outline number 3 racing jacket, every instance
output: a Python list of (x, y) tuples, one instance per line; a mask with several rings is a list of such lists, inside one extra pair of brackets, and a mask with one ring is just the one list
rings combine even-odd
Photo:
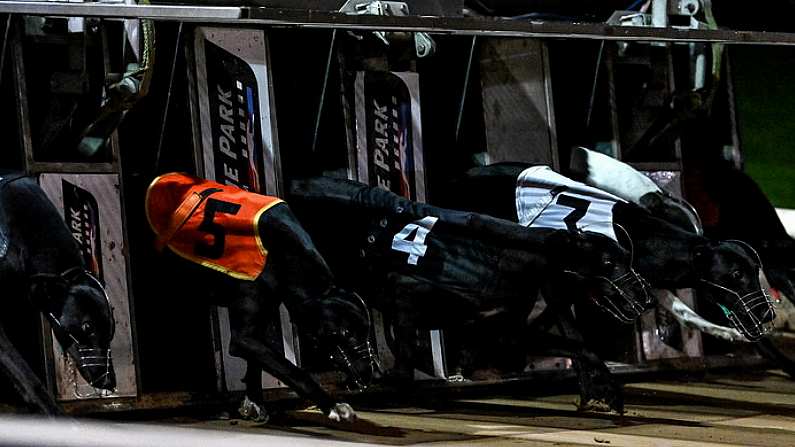
[(261, 195), (181, 173), (169, 173), (156, 178), (148, 187), (145, 204), (147, 219), (156, 236), (159, 250), (166, 246), (176, 254), (193, 262), (218, 271), (238, 279), (253, 280), (259, 276), (265, 267), (268, 253), (261, 240), (258, 225), (261, 215), (283, 201), (279, 198)]

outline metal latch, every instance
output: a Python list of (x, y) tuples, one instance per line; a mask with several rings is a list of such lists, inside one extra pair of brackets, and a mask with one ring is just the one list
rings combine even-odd
[(701, 11), (708, 20), (711, 15), (711, 2), (703, 0), (651, 0), (649, 9), (643, 8), (639, 11), (615, 11), (607, 21), (608, 25), (625, 26), (664, 27), (700, 29), (709, 29), (705, 23), (695, 18)]
[[(392, 16), (409, 16), (409, 9), (407, 4), (403, 2), (387, 1), (349, 0), (340, 8), (339, 12), (350, 15), (369, 15)], [(415, 32), (413, 35), (416, 54), (419, 58), (430, 56), (435, 52), (436, 46), (435, 42), (428, 33), (422, 32)], [(390, 45), (389, 37), (392, 33), (384, 31), (374, 31), (373, 33), (382, 41), (387, 45)]]

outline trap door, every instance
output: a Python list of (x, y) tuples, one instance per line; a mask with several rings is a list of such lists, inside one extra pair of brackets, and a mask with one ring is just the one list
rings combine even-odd
[[(348, 155), (348, 178), (373, 186), (377, 186), (413, 200), (424, 202), (426, 198), (425, 166), (423, 153), (419, 82), (419, 75), (414, 72), (401, 72), (361, 70), (347, 73), (343, 79), (342, 98), (346, 116), (346, 126), (349, 134)], [(431, 352), (431, 357), (423, 369), (434, 377), (447, 378), (442, 330), (433, 330), (425, 337), (417, 341)], [(387, 340), (391, 337), (390, 330), (381, 313), (372, 309), (378, 354), (384, 366), (390, 369), (394, 364), (394, 356)], [(350, 108), (350, 96), (344, 92), (353, 90), (353, 104)], [(418, 378), (428, 377), (424, 372), (418, 372)]]
[[(639, 358), (646, 361), (671, 358), (688, 357), (694, 358), (703, 357), (702, 339), (699, 331), (680, 324), (664, 306), (658, 304), (653, 311), (647, 312), (642, 315), (639, 324)], [(641, 171), (652, 179), (658, 186), (677, 197), (682, 197), (682, 180), (681, 171), (669, 170)], [(684, 304), (696, 311), (694, 289), (678, 289), (675, 294)], [(659, 303), (666, 299), (663, 295), (669, 292), (663, 290), (653, 290)]]
[(546, 164), (559, 171), (557, 140), (548, 51), (546, 43), (539, 39), (520, 39), (488, 38), (480, 48), (481, 87), (487, 147), (482, 164), (502, 162), (525, 162), (535, 164)]
[[(72, 360), (66, 356), (52, 334), (49, 324), (42, 319), (42, 336), (47, 384), (59, 401), (66, 401), (101, 398), (134, 397), (138, 395), (137, 347), (135, 340), (133, 297), (129, 285), (130, 274), (125, 213), (122, 196), (121, 168), (118, 137), (115, 131), (94, 161), (76, 161), (74, 154), (41, 154), (32, 131), (32, 115), (42, 110), (30, 110), (37, 105), (30, 102), (28, 84), (31, 73), (27, 73), (25, 48), (39, 48), (37, 29), (42, 25), (41, 18), (22, 16), (13, 21), (9, 57), (11, 63), (18, 121), (22, 168), (27, 174), (38, 175), (41, 187), (64, 219), (82, 250), (86, 264), (103, 284), (109, 298), (116, 325), (111, 347), (117, 383), (115, 392), (93, 388), (79, 374)], [(73, 45), (85, 28), (81, 18), (70, 18), (68, 22), (68, 31), (64, 40), (66, 46)], [(101, 54), (106, 72), (110, 65), (110, 60), (106, 28), (101, 28)], [(53, 77), (68, 75), (70, 67), (52, 66)], [(39, 158), (46, 155), (46, 161)]]
[[(556, 171), (560, 170), (559, 156), (553, 98), (549, 51), (546, 42), (540, 39), (520, 39), (486, 38), (480, 47), (479, 60), (481, 77), (480, 84), (487, 148), (480, 162), (485, 165), (502, 162), (522, 162), (549, 166)], [(563, 370), (573, 367), (569, 358), (541, 355), (527, 356), (526, 370), (532, 371)], [(529, 317), (531, 321), (538, 317), (546, 307), (544, 299), (536, 299), (534, 308)]]
[[(696, 75), (683, 67), (689, 64), (690, 56), (684, 53), (688, 46), (625, 44), (605, 44), (605, 63), (607, 74), (607, 85), (611, 145), (602, 144), (602, 152), (626, 162), (649, 177), (661, 188), (675, 196), (682, 198), (682, 142), (680, 138), (666, 138), (652, 145), (648, 143), (649, 131), (659, 125), (655, 122), (669, 106), (670, 95), (679, 89), (693, 88)], [(664, 359), (688, 357), (695, 358), (703, 356), (701, 332), (682, 326), (663, 305), (658, 304), (654, 310), (643, 314), (636, 325), (635, 338), (635, 361), (640, 362)], [(690, 308), (696, 310), (694, 291), (690, 289), (676, 290), (676, 296)], [(666, 300), (667, 291), (654, 290), (658, 303)]]
[(61, 400), (70, 400), (103, 397), (133, 397), (137, 395), (135, 351), (133, 347), (133, 333), (128, 282), (128, 264), (120, 187), (120, 174), (84, 174), (42, 173), (39, 178), (40, 185), (62, 215), (83, 252), (87, 264), (104, 285), (109, 298), (116, 323), (115, 335), (111, 343), (111, 349), (117, 381), (117, 389), (113, 393), (91, 387), (79, 374), (71, 359), (67, 358), (58, 343), (51, 343), (53, 367), (52, 372), (57, 392), (56, 396)]
[[(267, 34), (262, 30), (204, 27), (196, 27), (193, 41), (188, 43), (190, 93), (197, 175), (225, 184), (237, 186), (250, 191), (277, 196), (282, 196), (281, 174), (273, 96), (271, 68)], [(211, 329), (213, 333), (218, 389), (233, 391), (245, 389), (242, 381), (246, 370), (246, 362), (229, 354), (230, 329), (228, 309), (217, 307), (211, 313)], [(279, 315), (273, 315), (267, 330), (271, 345), (282, 349), (286, 358), (297, 365), (300, 358), (298, 341), (287, 309), (281, 304)], [(265, 388), (284, 387), (281, 382), (264, 372), (263, 381)]]

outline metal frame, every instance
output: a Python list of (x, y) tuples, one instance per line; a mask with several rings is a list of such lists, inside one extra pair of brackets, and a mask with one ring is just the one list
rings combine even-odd
[(705, 42), (738, 44), (795, 45), (795, 33), (722, 30), (636, 27), (607, 25), (600, 23), (532, 22), (493, 18), (414, 16), (388, 16), (348, 15), (332, 12), (256, 7), (185, 6), (175, 5), (131, 5), (86, 3), (16, 1), (0, 1), (0, 13), (36, 15), (123, 18), (149, 18), (158, 20), (191, 22), (263, 25), (308, 28), (326, 28), (434, 33), (504, 37), (568, 38), (621, 41), (690, 42)]
[(543, 64), (544, 88), (546, 99), (546, 110), (547, 122), (549, 129), (549, 143), (553, 168), (560, 170), (559, 150), (557, 136), (557, 126), (555, 116), (553, 91), (552, 86), (551, 65), (549, 53), (549, 48), (546, 42), (541, 41), (541, 53)]
[[(664, 344), (653, 335), (657, 325), (653, 314), (645, 313), (636, 324), (635, 341), (637, 367), (648, 362), (671, 360), (680, 361), (684, 359), (704, 359), (705, 366), (710, 358), (720, 358), (721, 356), (707, 356), (704, 352), (701, 333), (694, 329), (682, 326), (682, 337), (686, 342), (681, 352)], [(608, 69), (608, 81), (611, 124), (616, 158), (621, 160), (623, 156), (619, 123), (619, 112), (616, 97), (616, 73), (619, 56), (614, 45), (607, 45), (606, 62)], [(672, 142), (675, 157), (674, 161), (633, 162), (629, 164), (636, 169), (645, 173), (670, 171), (677, 173), (679, 177), (667, 190), (676, 196), (682, 197), (684, 187), (682, 149), (681, 139), (677, 138)], [(669, 94), (675, 92), (677, 87), (674, 72), (674, 55), (670, 45), (659, 49), (665, 51), (664, 61), (666, 90)], [(730, 110), (729, 115), (733, 141), (737, 145), (736, 124), (734, 110), (734, 97), (730, 80), (727, 84), (729, 91)], [(695, 289), (681, 289), (676, 292), (684, 299), (686, 304), (697, 310), (695, 301), (696, 293)], [(751, 362), (754, 358), (744, 358), (737, 361)]]
[[(795, 46), (795, 34), (775, 32), (769, 33), (746, 31), (631, 27), (600, 24), (523, 22), (503, 19), (451, 17), (427, 17), (351, 16), (335, 13), (272, 8), (150, 5), (112, 5), (93, 3), (67, 3), (16, 1), (1, 1), (0, 14), (14, 14), (119, 18), (150, 18), (163, 21), (241, 25), (252, 27), (275, 27), (320, 29), (413, 31), (468, 36), (574, 39), (631, 42), (662, 42), (685, 43), (693, 42)], [(67, 405), (67, 409), (79, 412), (83, 409), (103, 410), (139, 409), (144, 407), (167, 408), (196, 401), (195, 394), (169, 393), (169, 397), (158, 405), (141, 398), (91, 402), (77, 402)], [(88, 167), (73, 166), (69, 163), (43, 163), (25, 159), (30, 171), (87, 172), (99, 173), (117, 172), (118, 154), (114, 149), (114, 163), (95, 163)], [(745, 367), (758, 364), (758, 359), (754, 358), (737, 361), (717, 355), (695, 359), (678, 360), (676, 366), (688, 369), (699, 369), (731, 365)], [(30, 148), (31, 142), (27, 106), (24, 99), (16, 104), (22, 121), (20, 136), (24, 147)], [(668, 363), (663, 362), (650, 365), (628, 365), (610, 369), (620, 373), (668, 370)], [(13, 68), (16, 80), (14, 93), (25, 92), (24, 76), (20, 76), (21, 65), (15, 64)], [(12, 45), (11, 56), (21, 61), (21, 47)], [(193, 72), (189, 69), (188, 77), (189, 89), (194, 90), (196, 82)], [(528, 381), (549, 376), (532, 374), (518, 381)], [(654, 164), (654, 168), (666, 170), (675, 167), (671, 164)], [(191, 103), (191, 114), (198, 118), (198, 104)], [(185, 45), (188, 61), (192, 60), (191, 45)], [(201, 144), (193, 144), (197, 151), (197, 160), (201, 160)], [(650, 169), (652, 164), (637, 164), (639, 169)], [(273, 390), (275, 395), (291, 395), (283, 390)], [(200, 142), (200, 136), (193, 132), (194, 143)], [(477, 383), (472, 386), (491, 385), (495, 383)], [(499, 382), (514, 382), (518, 379), (507, 379)], [(224, 377), (220, 376), (219, 383), (224, 383)], [(548, 84), (549, 79), (547, 66), (546, 80)]]
[[(19, 127), (20, 145), (22, 150), (24, 170), (28, 175), (45, 172), (72, 173), (120, 173), (120, 165), (119, 160), (120, 154), (117, 133), (111, 134), (110, 143), (112, 162), (107, 162), (82, 163), (78, 162), (41, 162), (35, 160), (32, 135), (32, 130), (30, 126), (30, 114), (27, 96), (27, 86), (23, 48), (22, 44), (12, 45), (12, 68), (14, 75), (14, 89)], [(14, 27), (12, 40), (21, 44), (22, 38), (21, 24), (15, 24), (13, 20), (10, 25)]]
[[(365, 77), (367, 72), (376, 73), (362, 67), (354, 68), (346, 66), (342, 51), (338, 51), (338, 60), (341, 77), (340, 89), (346, 136), (348, 143), (348, 178), (370, 184), (367, 126), (365, 87)], [(414, 201), (425, 202), (427, 189), (421, 123), (412, 122), (412, 152), (414, 159), (414, 184), (415, 194)], [(446, 360), (444, 334), (442, 330), (436, 329), (429, 331), (433, 371), (433, 377), (445, 379), (448, 375)], [(419, 74), (413, 71), (405, 72), (387, 71), (403, 81), (409, 89), (411, 97), (411, 113), (412, 119), (420, 118), (421, 93), (419, 87)], [(372, 309), (376, 346), (382, 363), (386, 365), (394, 361), (394, 356), (386, 342), (383, 315), (378, 309)], [(348, 80), (345, 73), (351, 71), (352, 78)], [(418, 377), (415, 371), (415, 378), (422, 378), (421, 373)], [(348, 92), (348, 88), (352, 88), (354, 92)]]
[(547, 164), (558, 170), (560, 166), (549, 53), (548, 45), (543, 39), (504, 39), (482, 38), (479, 50), (475, 55), (479, 62), (482, 75), (480, 80), (486, 143), (489, 162), (520, 161)]
[(29, 112), (23, 52), (21, 43), (22, 39), (22, 25), (12, 19), (10, 26), (14, 27), (12, 40), (18, 43), (12, 46), (12, 65), (11, 69), (13, 73), (14, 96), (16, 101), (17, 121), (19, 128), (19, 142), (22, 153), (22, 160), (27, 173), (28, 167), (34, 164), (33, 155), (33, 151), (32, 134), (30, 126), (30, 116)]
[[(129, 246), (127, 231), (126, 209), (123, 201), (124, 189), (120, 159), (120, 146), (117, 132), (113, 133), (109, 139), (111, 162), (93, 163), (67, 162), (36, 162), (31, 128), (25, 65), (23, 50), (23, 25), (18, 21), (11, 20), (8, 25), (14, 27), (12, 40), (17, 43), (12, 46), (12, 66), (14, 91), (19, 129), (20, 148), (22, 152), (23, 171), (28, 175), (51, 174), (112, 174), (117, 176), (119, 202), (121, 243), (125, 247)], [(135, 320), (134, 300), (131, 285), (131, 267), (128, 259), (124, 255), (123, 264), (126, 297), (122, 297), (126, 308), (130, 331), (130, 352), (132, 359), (132, 366), (134, 395), (139, 396), (141, 387), (139, 358)], [(56, 354), (56, 347), (49, 324), (41, 316), (41, 337), (46, 385), (51, 392), (61, 399), (72, 399), (59, 394), (57, 377), (63, 365)], [(131, 398), (131, 395), (104, 395), (96, 394), (84, 398), (102, 400), (107, 405), (112, 405), (119, 399)], [(84, 397), (77, 397), (80, 401)], [(107, 51), (105, 57), (107, 63)]]

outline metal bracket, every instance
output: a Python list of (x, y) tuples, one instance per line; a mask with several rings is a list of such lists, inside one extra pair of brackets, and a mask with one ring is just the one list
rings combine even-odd
[[(713, 30), (717, 28), (712, 12), (712, 0), (651, 0), (649, 11), (643, 8), (639, 11), (615, 11), (607, 21), (607, 25), (656, 28), (668, 28), (684, 30)], [(713, 59), (711, 74), (713, 78), (719, 77), (721, 55), (722, 51), (720, 45), (716, 44), (710, 47), (703, 44), (689, 43), (691, 55), (692, 75), (690, 88), (697, 90), (705, 87), (710, 69), (706, 64), (708, 51)], [(629, 43), (622, 41), (619, 45), (619, 54), (623, 55)], [(663, 46), (667, 44), (653, 42), (650, 44)]]
[(630, 26), (683, 29), (709, 29), (708, 24), (695, 18), (697, 14), (703, 13), (707, 18), (711, 16), (711, 4), (702, 0), (652, 0), (650, 11), (615, 11), (607, 21), (607, 24), (617, 26)]
[[(340, 8), (339, 12), (349, 15), (366, 15), (389, 16), (409, 16), (409, 9), (407, 4), (403, 2), (387, 1), (353, 0), (349, 0)], [(424, 32), (413, 32), (416, 55), (421, 58), (434, 54), (436, 47), (435, 41), (431, 38), (429, 34)], [(394, 33), (382, 31), (373, 31), (373, 34), (388, 46), (390, 45), (390, 38)]]

